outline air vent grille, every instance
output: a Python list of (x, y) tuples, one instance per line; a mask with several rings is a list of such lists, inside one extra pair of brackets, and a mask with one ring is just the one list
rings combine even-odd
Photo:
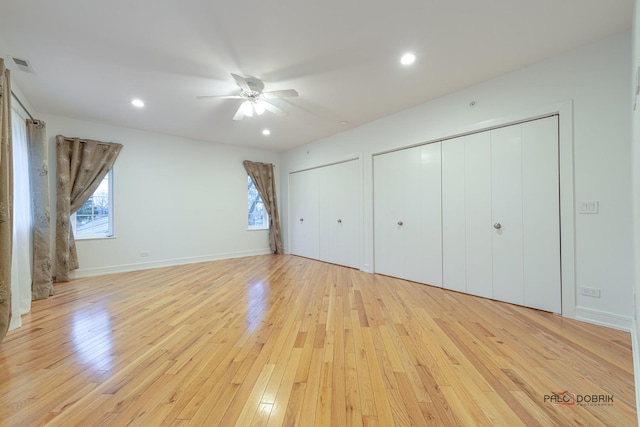
[(13, 60), (17, 67), (22, 71), (30, 73), (35, 74), (35, 73), (29, 61), (28, 60), (14, 57), (12, 57)]

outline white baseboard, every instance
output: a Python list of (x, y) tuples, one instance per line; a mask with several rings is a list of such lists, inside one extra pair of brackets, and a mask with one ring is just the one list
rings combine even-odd
[(94, 268), (83, 269), (79, 269), (75, 271), (70, 275), (70, 279), (90, 277), (110, 274), (127, 272), (157, 268), (197, 263), (220, 260), (270, 254), (272, 252), (268, 249), (224, 253), (193, 257), (179, 258), (167, 260), (145, 262)]
[(631, 336), (632, 346), (632, 350), (634, 373), (635, 388), (636, 402), (636, 407), (638, 420), (638, 424), (640, 427), (640, 348), (638, 338), (637, 322), (636, 319), (632, 319)]
[(632, 332), (634, 318), (607, 312), (578, 306), (575, 311), (575, 319), (578, 320), (623, 331)]

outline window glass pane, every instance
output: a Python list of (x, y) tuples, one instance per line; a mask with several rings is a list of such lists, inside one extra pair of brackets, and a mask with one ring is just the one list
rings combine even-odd
[(109, 171), (93, 194), (75, 214), (76, 222), (75, 235), (79, 237), (96, 236), (112, 236), (110, 213), (111, 213), (111, 206), (110, 187), (109, 183), (111, 175), (111, 171)]
[(269, 224), (268, 216), (263, 202), (250, 176), (248, 176), (248, 228), (263, 229), (268, 228)]

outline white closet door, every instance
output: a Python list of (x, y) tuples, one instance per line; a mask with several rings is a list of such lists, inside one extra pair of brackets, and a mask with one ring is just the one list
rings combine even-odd
[(524, 305), (557, 313), (561, 312), (560, 230), (559, 215), (558, 119), (558, 118), (555, 116), (523, 124), (522, 159), (523, 192), (523, 215)]
[(465, 183), (465, 137), (442, 141), (442, 201), (443, 267), (443, 287), (460, 292), (467, 292), (466, 276), (466, 237), (467, 233), (465, 203), (466, 196)]
[(406, 150), (403, 150), (374, 156), (374, 246), (375, 268), (377, 273), (398, 277), (404, 277), (405, 252), (404, 247), (404, 204), (405, 164)]
[(357, 160), (353, 160), (321, 168), (320, 185), (320, 259), (329, 262), (356, 268), (360, 265), (360, 225), (358, 164)]
[(442, 287), (441, 193), (441, 162), (440, 143), (436, 143), (375, 156), (374, 161), (374, 229), (375, 272)]
[(291, 247), (290, 252), (293, 254), (316, 259), (319, 259), (319, 192), (318, 169), (303, 171), (289, 174), (290, 210), (290, 231), (291, 235), (290, 239)]
[(442, 148), (443, 206), (443, 286), (446, 288), (553, 312), (561, 312), (561, 291), (558, 144), (558, 117), (551, 117), (445, 141)]
[(561, 308), (560, 237), (559, 208), (558, 123), (556, 116), (491, 131), (492, 178), (493, 266), (493, 298), (530, 307), (560, 313)]
[(318, 219), (319, 225), (319, 259), (323, 261), (330, 262), (331, 255), (330, 240), (330, 227), (331, 229), (330, 219), (333, 215), (333, 205), (325, 202), (329, 200), (333, 185), (333, 180), (329, 169), (333, 166), (326, 166), (317, 169), (318, 179), (318, 201), (319, 215)]
[(464, 190), (465, 198), (466, 262), (466, 277), (467, 293), (488, 298), (493, 298), (492, 247), (492, 233), (494, 229), (491, 222), (492, 216), (491, 163), (491, 140), (490, 131), (465, 136), (465, 186)]
[(434, 286), (442, 287), (442, 216), (441, 143), (437, 142), (417, 147), (419, 159), (420, 183), (415, 192), (411, 192), (411, 197), (416, 199), (415, 205), (420, 209), (415, 211), (415, 219), (420, 221), (420, 230), (418, 234), (409, 233), (410, 242), (406, 252), (412, 255), (408, 257), (412, 264), (406, 267), (409, 272), (414, 271), (419, 273), (415, 280)]
[(524, 304), (523, 257), (522, 188), (522, 129), (521, 125), (516, 125), (498, 129), (491, 131), (492, 192), (492, 223), (494, 228), (492, 232), (493, 258), (493, 298), (503, 301), (522, 305)]

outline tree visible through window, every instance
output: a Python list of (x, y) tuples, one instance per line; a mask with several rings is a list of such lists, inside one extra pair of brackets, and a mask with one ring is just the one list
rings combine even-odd
[(96, 190), (75, 214), (75, 224), (74, 235), (79, 238), (102, 237), (109, 237), (113, 236), (112, 206), (112, 189), (111, 180), (112, 170), (109, 170)]
[(253, 181), (249, 175), (248, 178), (248, 229), (269, 229), (269, 221), (267, 212), (263, 202), (257, 190)]

